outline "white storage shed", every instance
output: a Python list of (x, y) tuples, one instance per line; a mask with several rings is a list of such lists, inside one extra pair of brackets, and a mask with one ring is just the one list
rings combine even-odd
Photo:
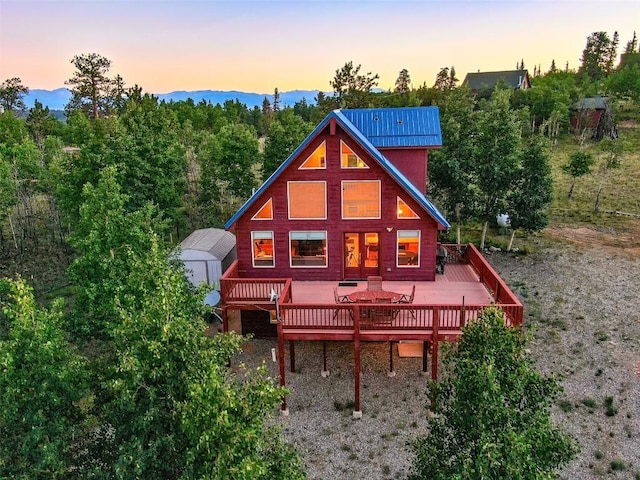
[(189, 280), (196, 286), (204, 282), (219, 289), (219, 281), (221, 276), (236, 258), (235, 242), (236, 243), (235, 235), (223, 229), (209, 228), (194, 231), (180, 243), (180, 258), (185, 266)]

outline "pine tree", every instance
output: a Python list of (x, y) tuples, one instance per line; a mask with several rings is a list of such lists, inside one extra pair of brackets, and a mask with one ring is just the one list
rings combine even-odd
[(398, 77), (395, 83), (395, 92), (398, 93), (403, 94), (408, 92), (410, 88), (410, 77), (407, 69), (402, 69), (400, 72)]
[(278, 88), (275, 88), (274, 92), (273, 109), (274, 112), (278, 112), (280, 109), (280, 94)]
[(627, 42), (624, 53), (626, 54), (631, 53), (635, 53), (637, 48), (638, 43), (637, 42), (636, 31), (634, 31), (633, 34), (633, 39), (628, 42)]
[(85, 113), (91, 118), (98, 118), (104, 113), (108, 106), (108, 101), (112, 81), (106, 76), (111, 66), (110, 60), (95, 53), (75, 55), (71, 60), (76, 70), (71, 78), (64, 83), (71, 86), (72, 98), (66, 108), (66, 110), (71, 111), (78, 109), (86, 110)]

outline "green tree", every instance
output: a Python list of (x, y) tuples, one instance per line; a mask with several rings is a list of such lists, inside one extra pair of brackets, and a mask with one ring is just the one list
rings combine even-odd
[[(128, 196), (123, 194), (117, 180), (118, 175), (116, 167), (111, 166), (103, 169), (95, 186), (89, 183), (84, 186), (79, 214), (79, 219), (69, 240), (72, 246), (76, 249), (77, 257), (69, 267), (69, 277), (77, 288), (77, 292), (71, 324), (71, 329), (79, 339), (105, 339), (108, 325), (116, 315), (116, 300), (125, 280), (132, 270), (132, 257), (145, 255), (151, 247), (150, 240), (150, 232), (161, 231), (162, 223), (159, 221), (157, 211), (148, 205), (142, 210), (131, 212), (127, 210)], [(144, 285), (133, 285), (127, 298), (132, 301), (143, 302), (145, 298)]]
[(606, 32), (600, 31), (593, 33), (587, 37), (587, 41), (581, 57), (581, 65), (578, 71), (579, 76), (586, 79), (591, 82), (595, 82), (606, 77), (614, 71), (618, 40), (618, 35), (615, 31), (613, 41)]
[(496, 88), (489, 102), (482, 102), (478, 113), (477, 136), (475, 143), (475, 180), (480, 196), (478, 215), (484, 222), (482, 237), (480, 247), (484, 249), (484, 242), (489, 221), (495, 218), (497, 214), (505, 212), (505, 204), (519, 168), (521, 137), (521, 127), (517, 113), (511, 110), (510, 103), (511, 92), (507, 89)]
[(277, 120), (272, 123), (269, 127), (262, 157), (262, 179), (266, 180), (279, 166), (302, 142), (313, 129), (313, 126), (303, 120), (290, 109), (285, 109)]
[(400, 71), (395, 83), (395, 87), (394, 91), (397, 93), (404, 94), (408, 93), (410, 91), (411, 81), (410, 76), (407, 69), (405, 68)]
[(467, 88), (445, 91), (440, 103), (443, 144), (442, 149), (433, 151), (429, 156), (429, 177), (428, 194), (439, 200), (442, 206), (447, 212), (447, 216), (453, 215), (456, 223), (457, 239), (459, 244), (461, 237), (461, 225), (475, 213), (477, 200), (477, 190), (474, 186), (474, 170), (476, 126), (473, 98), (469, 95)]
[(23, 85), (21, 79), (17, 77), (11, 78), (4, 81), (0, 85), (0, 106), (2, 106), (5, 111), (21, 111), (25, 109), (24, 96), (29, 93), (29, 89)]
[(434, 89), (443, 91), (455, 89), (458, 81), (458, 79), (456, 76), (455, 68), (452, 66), (451, 68), (445, 67), (441, 68), (436, 77), (436, 80), (434, 84)]
[(43, 107), (42, 103), (35, 99), (34, 107), (30, 109), (26, 122), (26, 126), (30, 133), (33, 139), (40, 148), (43, 148), (45, 140), (49, 135), (60, 134), (63, 125), (52, 115), (48, 107)]
[(567, 163), (563, 164), (561, 168), (563, 172), (572, 177), (572, 182), (567, 197), (571, 199), (577, 179), (591, 173), (591, 168), (594, 162), (594, 159), (592, 155), (583, 151), (577, 151), (570, 154)]
[(128, 207), (132, 210), (140, 209), (147, 201), (156, 204), (164, 216), (177, 222), (179, 213), (184, 205), (184, 198), (186, 191), (186, 180), (187, 158), (185, 149), (180, 140), (180, 129), (175, 114), (166, 107), (159, 105), (156, 97), (145, 94), (141, 99), (128, 101), (116, 125), (124, 129), (118, 129), (115, 135), (110, 136), (104, 158), (106, 164), (118, 166), (118, 181), (130, 200)]
[(20, 278), (14, 280), (0, 279), (0, 303), (3, 307), (0, 317), (0, 477), (22, 479), (56, 479), (81, 478), (79, 447), (86, 434), (85, 422), (92, 399), (88, 386), (86, 363), (67, 342), (62, 327), (62, 302), (55, 302), (50, 309), (37, 309), (32, 289)]
[(516, 229), (521, 229), (528, 233), (540, 231), (548, 225), (548, 214), (547, 210), (552, 200), (552, 183), (551, 168), (549, 162), (549, 156), (544, 139), (538, 136), (532, 136), (528, 140), (523, 150), (519, 168), (508, 203), (507, 209), (509, 214), (512, 230), (511, 238), (507, 250), (511, 250)]
[(260, 159), (257, 140), (255, 132), (251, 127), (243, 124), (231, 124), (221, 128), (218, 134), (205, 136), (198, 149), (197, 154), (201, 173), (199, 182), (199, 202), (202, 218), (206, 220), (209, 225), (222, 226), (229, 217), (236, 209), (238, 205), (249, 197), (257, 183), (257, 176), (260, 165)]
[(281, 440), (280, 432), (269, 419), (285, 392), (266, 375), (266, 368), (244, 372), (242, 380), (226, 365), (239, 350), (244, 338), (232, 333), (209, 337), (205, 335), (203, 291), (195, 292), (186, 279), (182, 268), (175, 268), (155, 237), (150, 235), (150, 249), (142, 255), (132, 251), (126, 255), (131, 263), (129, 276), (123, 277), (117, 295), (118, 312), (109, 328), (112, 349), (108, 359), (104, 409), (106, 422), (113, 427), (114, 437), (105, 441), (104, 448), (114, 453), (111, 464), (114, 478), (237, 479), (304, 479), (298, 455)]
[(68, 114), (77, 109), (82, 109), (91, 118), (97, 118), (103, 115), (109, 108), (110, 95), (112, 90), (112, 81), (107, 75), (111, 67), (111, 61), (104, 57), (96, 53), (75, 55), (70, 61), (76, 69), (72, 77), (65, 82), (65, 84), (71, 86), (72, 98), (66, 108)]
[(577, 449), (575, 440), (550, 423), (550, 409), (561, 388), (554, 378), (544, 376), (534, 369), (526, 353), (527, 338), (519, 328), (505, 326), (503, 313), (494, 307), (484, 311), (477, 320), (464, 327), (460, 341), (445, 354), (443, 360), (445, 375), (439, 382), (430, 382), (427, 389), (434, 415), (428, 418), (428, 433), (415, 442), (412, 449), (415, 456), (409, 479), (543, 479), (552, 478), (556, 470), (575, 456)]
[(620, 98), (629, 99), (635, 102), (640, 102), (640, 63), (629, 64), (612, 75), (607, 78), (605, 85), (608, 92)]
[(242, 124), (231, 124), (222, 128), (216, 136), (219, 148), (219, 156), (216, 160), (216, 169), (208, 174), (214, 173), (219, 181), (225, 184), (230, 194), (238, 197), (243, 201), (247, 199), (256, 185), (255, 170), (259, 158), (258, 143), (255, 132), (252, 128)]
[(304, 96), (301, 100), (295, 103), (293, 109), (294, 113), (304, 120), (306, 122), (310, 122), (314, 111), (317, 107), (313, 105), (309, 105), (305, 97)]
[[(0, 225), (4, 225), (5, 221), (10, 214), (16, 202), (16, 182), (13, 175), (11, 163), (0, 154)], [(14, 235), (14, 245), (17, 250), (17, 243)]]
[(335, 99), (341, 108), (366, 108), (370, 106), (371, 102), (371, 89), (378, 85), (379, 75), (368, 72), (365, 74), (360, 74), (361, 65), (354, 66), (352, 61), (348, 61), (342, 68), (336, 70), (334, 77), (330, 84), (333, 89)]

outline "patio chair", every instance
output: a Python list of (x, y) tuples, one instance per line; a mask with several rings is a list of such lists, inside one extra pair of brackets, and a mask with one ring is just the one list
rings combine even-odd
[[(410, 295), (404, 294), (402, 295), (398, 301), (398, 303), (411, 304), (413, 303), (415, 295), (415, 285), (413, 285), (412, 290)], [(408, 310), (411, 317), (415, 320), (416, 318), (416, 314), (414, 310)]]
[(367, 277), (367, 290), (372, 291), (378, 291), (382, 290), (382, 277), (380, 276), (371, 276)]
[(412, 290), (410, 295), (404, 294), (402, 295), (398, 301), (398, 303), (413, 303), (414, 298), (415, 294), (415, 285), (413, 285)]
[[(338, 292), (337, 287), (334, 287), (334, 296), (335, 302), (336, 304), (347, 303), (354, 303), (349, 299), (348, 295), (339, 295)], [(335, 311), (334, 309), (334, 317), (333, 315), (334, 321), (338, 316), (341, 310), (340, 309), (336, 309)], [(350, 308), (349, 313), (349, 314), (353, 320), (353, 312)]]
[(337, 287), (334, 287), (334, 298), (336, 303), (354, 303), (349, 299), (348, 295), (339, 295), (338, 292)]

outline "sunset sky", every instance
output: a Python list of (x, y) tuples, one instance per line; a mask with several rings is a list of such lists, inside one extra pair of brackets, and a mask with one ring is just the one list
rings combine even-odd
[(379, 73), (379, 88), (392, 89), (400, 69), (408, 69), (414, 88), (426, 82), (431, 87), (440, 68), (454, 66), (461, 81), (467, 72), (514, 69), (521, 58), (531, 72), (535, 64), (547, 71), (553, 58), (559, 68), (577, 68), (588, 35), (595, 31), (620, 32), (619, 53), (637, 28), (640, 37), (640, 0), (575, 0), (487, 1), (427, 0), (423, 1), (375, 0), (327, 1), (315, 0), (281, 1), (188, 0), (184, 1), (130, 0), (82, 0), (62, 1), (0, 0), (0, 81), (17, 76), (30, 89), (53, 89), (62, 87), (75, 71), (69, 60), (75, 55), (95, 52), (112, 60), (110, 75), (120, 74), (128, 87), (137, 84), (150, 93), (166, 93), (177, 90), (236, 90), (260, 93), (298, 89), (331, 90), (329, 83), (336, 71), (348, 61), (363, 65), (361, 71)]

